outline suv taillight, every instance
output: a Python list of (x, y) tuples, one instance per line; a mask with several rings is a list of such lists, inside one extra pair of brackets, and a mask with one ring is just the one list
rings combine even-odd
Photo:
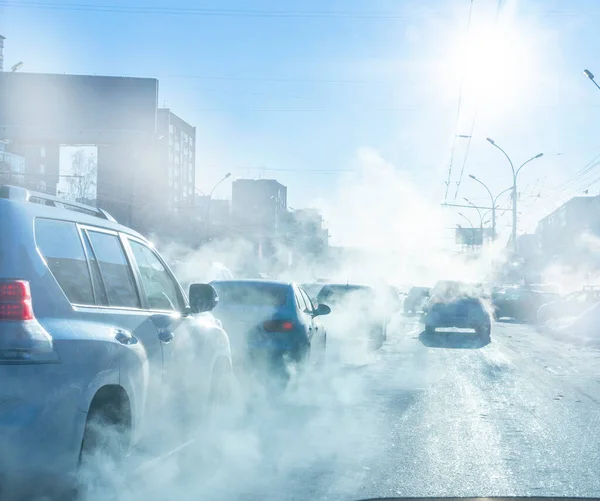
[(13, 364), (48, 363), (56, 363), (60, 362), (57, 352), (54, 350), (53, 339), (43, 326), (37, 321), (33, 313), (32, 300), (29, 282), (24, 280), (0, 280), (0, 365)]
[(13, 280), (9, 281), (0, 281), (0, 320), (17, 321), (26, 321), (34, 319), (29, 282), (21, 280)]

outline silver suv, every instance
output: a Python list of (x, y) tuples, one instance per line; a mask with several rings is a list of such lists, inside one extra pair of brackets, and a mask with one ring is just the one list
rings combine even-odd
[(121, 454), (141, 444), (157, 444), (157, 437), (167, 438), (165, 431), (177, 430), (168, 439), (183, 439), (184, 425), (200, 424), (213, 399), (224, 397), (231, 382), (231, 357), (228, 336), (210, 312), (218, 299), (211, 285), (195, 284), (190, 287), (191, 303), (162, 257), (143, 236), (117, 222), (102, 210), (14, 187), (0, 185), (0, 477), (0, 498), (5, 499), (9, 486), (34, 485), (40, 489), (71, 484), (82, 461), (110, 436)]

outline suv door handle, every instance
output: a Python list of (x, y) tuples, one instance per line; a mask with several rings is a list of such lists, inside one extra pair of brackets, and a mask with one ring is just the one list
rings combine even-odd
[(159, 330), (158, 335), (159, 339), (166, 344), (167, 344), (173, 340), (174, 336), (173, 332), (170, 331), (165, 329), (161, 329), (163, 330)]

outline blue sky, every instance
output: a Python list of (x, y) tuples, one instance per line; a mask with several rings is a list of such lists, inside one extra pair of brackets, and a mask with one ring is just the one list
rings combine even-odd
[[(519, 163), (542, 151), (546, 156), (529, 164), (520, 177), (523, 229), (532, 230), (540, 217), (589, 185), (590, 194), (600, 193), (600, 167), (563, 186), (600, 153), (600, 92), (581, 73), (586, 67), (600, 75), (598, 22), (600, 2), (592, 0), (474, 0), (470, 35), (466, 37), (470, 0), (315, 0), (281, 2), (228, 0), (196, 2), (73, 0), (57, 9), (39, 8), (44, 0), (33, 2), (34, 8), (18, 8), (28, 1), (0, 0), (0, 33), (6, 36), (5, 65), (24, 60), (23, 71), (148, 76), (160, 78), (160, 101), (197, 127), (197, 186), (204, 190), (230, 170), (234, 177), (273, 177), (288, 185), (290, 207), (318, 205), (332, 196), (358, 166), (361, 147), (377, 151), (432, 206), (444, 201), (454, 133), (473, 135), (472, 140), (456, 140), (447, 202), (454, 202), (466, 197), (477, 203), (487, 203), (487, 194), (466, 175), (474, 172), (496, 193), (511, 185), (510, 169), (502, 155), (484, 140), (490, 135)], [(176, 15), (172, 9), (197, 8), (245, 11), (222, 16)], [(290, 17), (248, 16), (248, 9), (261, 12), (290, 11)], [(165, 7), (169, 12), (144, 15), (135, 10), (142, 6)], [(119, 6), (106, 12), (80, 10), (84, 5)], [(301, 17), (296, 12), (330, 11), (332, 16)], [(346, 16), (352, 13), (388, 13), (378, 19)], [(457, 124), (457, 103), (462, 75), (462, 105)], [(458, 195), (455, 190), (466, 154), (467, 159)], [(217, 195), (228, 196), (227, 185), (221, 186)], [(455, 224), (461, 217), (450, 211), (450, 218)], [(131, 6), (133, 13), (121, 12)]]

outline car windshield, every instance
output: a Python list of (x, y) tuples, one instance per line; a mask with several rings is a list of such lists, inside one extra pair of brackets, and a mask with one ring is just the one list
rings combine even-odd
[(600, 497), (600, 0), (0, 0), (0, 501), (357, 501), (368, 498), (424, 498), (479, 496)]
[(288, 289), (286, 286), (277, 284), (234, 281), (229, 282), (225, 281), (212, 282), (219, 296), (219, 301), (220, 305), (227, 306), (233, 305), (238, 306), (257, 306), (280, 307), (286, 304), (288, 293)]

